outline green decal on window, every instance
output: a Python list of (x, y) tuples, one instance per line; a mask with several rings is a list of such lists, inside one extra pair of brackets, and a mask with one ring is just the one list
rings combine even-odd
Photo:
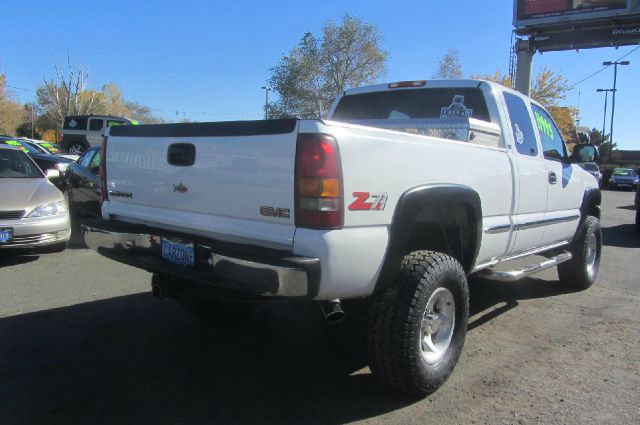
[(17, 147), (22, 150), (26, 152), (28, 152), (28, 150), (19, 142), (15, 140), (7, 140), (4, 142), (8, 145), (12, 146)]
[(537, 125), (539, 130), (546, 135), (549, 139), (553, 140), (554, 138), (553, 124), (547, 119), (536, 111), (534, 112), (536, 119)]

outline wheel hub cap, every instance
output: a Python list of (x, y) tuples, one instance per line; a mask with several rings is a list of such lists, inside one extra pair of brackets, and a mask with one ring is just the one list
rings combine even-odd
[(597, 239), (595, 234), (591, 233), (588, 237), (587, 243), (586, 262), (587, 272), (591, 277), (593, 274), (595, 269), (597, 257)]
[(453, 295), (450, 290), (446, 288), (438, 288), (430, 297), (427, 303), (421, 324), (420, 334), (421, 338), (421, 353), (424, 360), (428, 363), (434, 363), (440, 360), (446, 352), (450, 344), (452, 338), (455, 325), (455, 303)]

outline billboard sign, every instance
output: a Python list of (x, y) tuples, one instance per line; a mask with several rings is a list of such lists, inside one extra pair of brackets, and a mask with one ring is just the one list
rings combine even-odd
[(585, 20), (591, 20), (629, 14), (636, 0), (515, 0), (514, 23), (516, 27), (521, 27), (539, 24), (545, 24), (564, 23)]

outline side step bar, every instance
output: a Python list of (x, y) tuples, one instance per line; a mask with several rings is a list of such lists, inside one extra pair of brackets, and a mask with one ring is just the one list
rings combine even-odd
[(490, 269), (484, 269), (479, 273), (481, 277), (504, 282), (513, 282), (534, 274), (553, 267), (572, 259), (572, 254), (568, 252), (564, 252), (538, 263), (532, 264), (516, 270), (508, 271), (498, 271)]

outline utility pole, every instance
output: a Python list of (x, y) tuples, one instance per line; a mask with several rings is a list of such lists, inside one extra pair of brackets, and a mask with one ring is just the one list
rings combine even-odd
[(30, 115), (31, 133), (31, 139), (34, 139), (34, 106), (32, 102), (30, 105)]
[(613, 130), (615, 107), (616, 92), (617, 76), (617, 69), (618, 65), (625, 66), (631, 63), (628, 61), (618, 61), (610, 62), (612, 61), (603, 62), (603, 66), (609, 66), (614, 65), (614, 78), (612, 100), (612, 112), (610, 130), (610, 136), (609, 163), (612, 159), (613, 139)]
[(614, 89), (597, 89), (597, 92), (605, 92), (604, 113), (602, 131), (602, 136), (604, 139), (605, 133), (606, 117), (607, 113), (607, 109), (608, 93), (614, 91)]
[(270, 88), (266, 86), (264, 86), (260, 88), (264, 90), (265, 90), (265, 99), (264, 114), (264, 118), (265, 120), (268, 119), (268, 99)]

